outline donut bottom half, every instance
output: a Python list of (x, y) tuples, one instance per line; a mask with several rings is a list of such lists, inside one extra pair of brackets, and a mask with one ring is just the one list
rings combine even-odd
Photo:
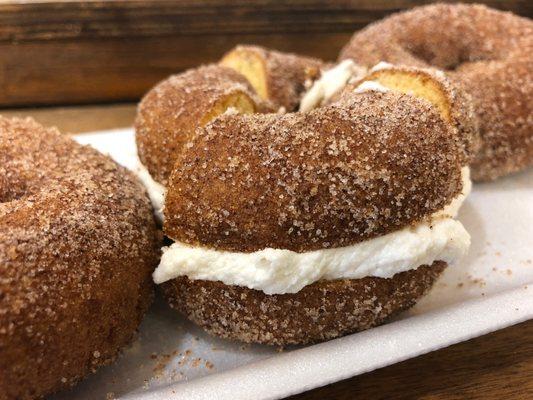
[(431, 287), (447, 266), (446, 262), (436, 261), (430, 266), (424, 266), (397, 274), (390, 278), (367, 277), (360, 279), (346, 279), (316, 282), (293, 294), (268, 295), (261, 291), (239, 286), (226, 285), (218, 281), (191, 280), (186, 277), (180, 277), (162, 284), (162, 288), (170, 306), (214, 336), (238, 340), (249, 343), (259, 343), (273, 345), (305, 344), (327, 340), (370, 328), (383, 323), (389, 318), (413, 306)]

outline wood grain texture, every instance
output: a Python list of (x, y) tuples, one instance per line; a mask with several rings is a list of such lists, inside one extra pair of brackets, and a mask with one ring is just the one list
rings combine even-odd
[[(428, 2), (417, 0), (334, 0), (330, 1), (312, 0), (236, 0), (192, 0), (172, 1), (158, 0), (56, 1), (26, 0), (0, 2), (0, 86), (0, 106), (107, 102), (137, 99), (155, 83), (172, 73), (204, 63), (216, 61), (223, 53), (238, 43), (254, 43), (286, 51), (293, 51), (330, 60), (335, 58), (354, 30), (393, 12)], [(533, 15), (533, 4), (530, 0), (482, 1), (491, 6), (528, 16)]]
[[(292, 397), (291, 400), (347, 399), (368, 400), (502, 400), (533, 400), (533, 320), (515, 326), (372, 372)], [(79, 133), (103, 129), (110, 129), (131, 126), (135, 110), (135, 104), (117, 104), (104, 106), (86, 106), (7, 110), (0, 110), (0, 114), (10, 116), (32, 116), (45, 125), (56, 125), (64, 133)]]
[[(0, 41), (46, 40), (72, 38), (125, 37), (210, 34), (221, 35), (225, 34), (311, 32), (347, 32), (396, 11), (417, 5), (431, 3), (427, 0), (335, 0), (331, 1), (315, 0), (186, 0), (177, 1), (159, 0), (123, 0), (49, 1), (32, 0), (26, 1), (5, 1), (0, 4)], [(528, 0), (480, 0), (476, 2), (524, 15), (531, 13), (533, 6)]]
[(217, 61), (223, 53), (239, 43), (256, 43), (286, 51), (296, 51), (328, 59), (335, 58), (342, 45), (348, 40), (351, 34), (309, 34), (304, 37), (296, 35), (256, 35), (150, 37), (130, 38), (109, 38), (104, 41), (84, 40), (70, 40), (20, 43), (13, 45), (0, 44), (0, 84), (3, 89), (0, 93), (0, 106), (17, 106), (109, 102), (136, 100), (157, 82), (171, 74), (205, 63)]

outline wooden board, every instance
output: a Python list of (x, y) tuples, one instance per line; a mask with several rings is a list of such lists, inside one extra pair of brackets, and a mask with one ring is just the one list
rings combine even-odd
[[(154, 0), (56, 1), (7, 1), (0, 3), (0, 106), (109, 102), (138, 99), (154, 83), (168, 75), (199, 64), (217, 60), (223, 53), (238, 43), (255, 43), (287, 51), (293, 51), (328, 59), (335, 59), (339, 50), (355, 30), (392, 12), (429, 2), (409, 0), (335, 0), (331, 1), (311, 0), (278, 1), (274, 0), (188, 0), (176, 1)], [(483, 3), (530, 17), (533, 13), (533, 2), (526, 0), (505, 1), (495, 0)]]

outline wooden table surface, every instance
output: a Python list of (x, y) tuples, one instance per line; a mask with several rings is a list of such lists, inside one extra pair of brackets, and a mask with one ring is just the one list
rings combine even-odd
[[(354, 31), (393, 12), (428, 3), (434, 0), (396, 0), (392, 1), (366, 0), (146, 0), (13, 0), (0, 2), (0, 107), (13, 106), (66, 104), (86, 104), (106, 102), (134, 101), (158, 81), (173, 73), (202, 64), (216, 61), (227, 51), (239, 43), (257, 44), (283, 51), (290, 51), (335, 61), (341, 47), (348, 41)], [(533, 16), (533, 2), (529, 0), (464, 0), (484, 3), (493, 7), (529, 17)]]
[[(291, 397), (291, 400), (345, 399), (400, 400), (445, 400), (474, 399), (478, 400), (533, 399), (533, 320), (437, 351), (356, 377)], [(131, 126), (136, 107), (131, 104), (116, 104), (114, 105), (8, 110), (0, 111), (4, 116), (32, 116), (45, 125), (56, 125), (65, 133), (75, 133)]]

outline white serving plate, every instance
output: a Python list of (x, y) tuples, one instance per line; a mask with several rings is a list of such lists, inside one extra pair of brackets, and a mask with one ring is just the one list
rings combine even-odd
[[(277, 399), (360, 374), (530, 319), (533, 315), (533, 169), (492, 183), (476, 185), (458, 216), (472, 236), (472, 246), (468, 256), (458, 264), (449, 267), (433, 289), (418, 305), (386, 325), (313, 346), (286, 349), (282, 352), (266, 346), (243, 346), (239, 343), (212, 338), (168, 308), (159, 297), (142, 323), (138, 337), (116, 363), (102, 369), (71, 390), (54, 396), (54, 400), (115, 398), (132, 399)], [(132, 129), (126, 129), (75, 136), (76, 140), (93, 146), (130, 168), (134, 168), (137, 162)]]

